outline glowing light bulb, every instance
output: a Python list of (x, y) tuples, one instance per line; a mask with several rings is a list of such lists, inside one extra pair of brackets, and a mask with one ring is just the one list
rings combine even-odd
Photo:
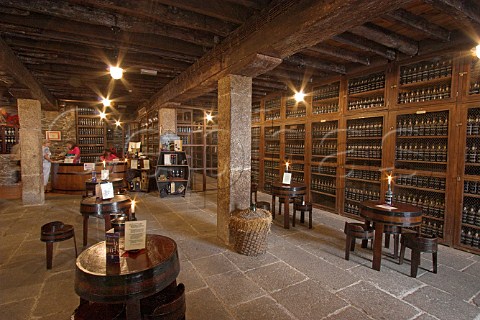
[(213, 120), (213, 117), (211, 113), (207, 113), (206, 115), (206, 119), (208, 123), (209, 122)]
[(117, 127), (121, 125), (121, 123), (118, 119), (117, 121), (116, 119), (115, 124)]
[(106, 117), (106, 113), (102, 112), (101, 111), (99, 115), (101, 119), (105, 119)]
[(296, 101), (297, 102), (305, 101), (304, 100), (305, 94), (301, 91), (297, 92), (296, 92), (294, 96), (294, 98)]
[(111, 105), (111, 100), (110, 100), (106, 98), (105, 98), (102, 100), (103, 106), (107, 107)]
[(476, 46), (475, 49), (476, 54), (477, 58), (479, 58), (480, 60), (480, 44)]
[(123, 75), (123, 69), (119, 67), (115, 67), (111, 66), (110, 69), (110, 74), (113, 79), (121, 79)]

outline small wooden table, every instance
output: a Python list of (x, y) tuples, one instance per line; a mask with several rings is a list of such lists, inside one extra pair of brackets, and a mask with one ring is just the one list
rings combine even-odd
[(391, 207), (379, 201), (368, 200), (360, 203), (360, 216), (365, 218), (367, 227), (373, 222), (375, 227), (374, 244), (372, 269), (380, 271), (382, 254), (382, 244), (384, 228), (385, 225), (389, 225), (403, 227), (415, 227), (421, 225), (422, 221), (422, 212), (421, 208), (412, 205), (399, 203), (393, 203)]
[(111, 182), (113, 186), (114, 192), (114, 193), (118, 194), (122, 193), (121, 191), (126, 188), (125, 180), (122, 178), (113, 178), (115, 179), (110, 179), (106, 181), (97, 179), (97, 181), (93, 183), (91, 179), (86, 180), (85, 183), (85, 195), (86, 197), (91, 196), (95, 196), (96, 194), (96, 185), (100, 183), (104, 183)]
[(125, 195), (115, 195), (112, 199), (104, 200), (94, 197), (87, 197), (82, 199), (80, 207), (80, 212), (83, 217), (83, 246), (87, 246), (88, 232), (88, 221), (90, 216), (92, 216), (106, 220), (105, 221), (105, 231), (111, 229), (111, 221), (110, 214), (116, 214), (114, 213), (123, 214), (127, 214), (130, 220), (131, 200), (129, 196)]
[(146, 245), (145, 249), (133, 254), (120, 249), (120, 264), (106, 264), (105, 240), (90, 247), (81, 253), (76, 260), (75, 291), (80, 297), (80, 307), (88, 308), (89, 302), (111, 304), (126, 303), (126, 319), (141, 319), (140, 300), (153, 295), (172, 285), (176, 285), (176, 279), (180, 271), (176, 242), (170, 238), (159, 235), (147, 235)]
[(284, 198), (284, 228), (288, 230), (290, 226), (289, 217), (289, 204), (290, 198), (293, 198), (306, 195), (307, 188), (306, 184), (300, 183), (292, 183), (287, 185), (280, 182), (276, 182), (272, 184), (272, 214), (273, 220), (275, 217), (275, 197)]

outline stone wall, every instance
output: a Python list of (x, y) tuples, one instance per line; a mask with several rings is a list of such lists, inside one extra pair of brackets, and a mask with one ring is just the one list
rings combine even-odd
[(70, 140), (76, 141), (76, 130), (75, 105), (67, 105), (66, 107), (61, 107), (59, 111), (42, 111), (42, 127), (43, 137), (45, 137), (45, 131), (61, 131), (61, 141), (52, 141), (50, 150), (51, 148), (52, 155), (57, 155), (66, 153), (66, 142)]
[(7, 154), (0, 154), (0, 185), (12, 185), (18, 182), (20, 168), (17, 164), (17, 161), (11, 160), (11, 155)]

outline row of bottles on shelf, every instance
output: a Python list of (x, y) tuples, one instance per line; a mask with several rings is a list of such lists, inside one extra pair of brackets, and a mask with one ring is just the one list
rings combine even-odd
[(450, 98), (451, 91), (450, 87), (450, 83), (435, 86), (431, 86), (423, 88), (410, 91), (404, 91), (399, 93), (398, 100), (398, 104), (412, 103), (429, 101), (433, 100), (437, 100), (446, 99)]
[(267, 143), (266, 146), (266, 152), (280, 153), (280, 144), (278, 143)]
[(433, 220), (433, 221), (423, 217), (422, 222), (421, 229), (421, 233), (425, 235), (434, 236), (441, 238), (443, 238), (443, 223), (440, 221)]
[(464, 193), (467, 194), (480, 195), (480, 181), (471, 181), (465, 180), (464, 183)]
[(279, 166), (279, 162), (277, 161), (266, 160), (265, 159), (264, 164), (265, 169), (270, 168), (278, 168)]
[(303, 174), (301, 174), (293, 173), (292, 178), (291, 176), (291, 180), (292, 182), (301, 183), (305, 183)]
[(188, 136), (181, 136), (180, 139), (182, 140), (182, 144), (185, 145), (191, 144), (190, 143), (190, 137)]
[(305, 127), (303, 126), (299, 126), (301, 127), (293, 128), (287, 128), (285, 132), (285, 138), (288, 139), (305, 139)]
[(328, 180), (317, 178), (316, 179), (314, 175), (312, 178), (311, 185), (312, 190), (327, 193), (333, 195), (337, 194), (336, 193), (336, 185), (335, 180), (330, 179)]
[(266, 128), (265, 131), (265, 138), (268, 139), (278, 139), (280, 138), (279, 133), (279, 127), (278, 129), (270, 128)]
[(254, 157), (259, 157), (260, 153), (260, 150), (258, 149), (253, 149), (252, 147), (251, 152), (251, 156)]
[(102, 146), (95, 146), (97, 147), (91, 146), (81, 146), (81, 154), (102, 154), (104, 151), (104, 147)]
[(317, 138), (336, 138), (337, 134), (338, 128), (336, 123), (328, 123), (330, 124), (315, 125), (315, 123), (312, 127), (312, 136), (314, 139)]
[[(473, 115), (473, 112), (469, 112), (469, 114), (467, 118), (467, 122), (466, 131), (467, 135), (480, 135), (480, 113), (476, 112)], [(474, 109), (470, 111), (477, 111), (479, 109)]]
[(303, 172), (304, 170), (304, 166), (303, 164), (293, 163), (294, 164), (290, 164), (290, 170), (293, 171), (298, 171)]
[(364, 188), (355, 187), (351, 187), (347, 186), (345, 189), (345, 196), (347, 200), (356, 201), (363, 202), (361, 201), (372, 200), (376, 200), (380, 199), (380, 192), (377, 190), (367, 190)]
[(320, 87), (316, 88), (313, 92), (313, 102), (326, 99), (334, 98), (338, 98), (339, 96), (339, 91), (340, 85), (337, 81), (337, 83)]
[(470, 83), (469, 94), (480, 94), (480, 81), (478, 80), (474, 81), (473, 81)]
[(97, 115), (99, 114), (98, 110), (94, 108), (82, 107), (77, 107), (77, 114), (80, 115)]
[(347, 146), (347, 157), (361, 158), (382, 159), (382, 148), (381, 141), (374, 141), (372, 142), (350, 142)]
[(188, 126), (177, 126), (177, 133), (191, 133), (192, 131), (192, 127)]
[(460, 242), (465, 245), (480, 249), (480, 230), (472, 228), (464, 227), (462, 227), (461, 231)]
[(3, 127), (4, 129), (4, 133), (5, 137), (10, 136), (11, 136), (15, 137), (16, 131), (17, 130), (13, 127), (5, 127), (7, 126)]
[(97, 156), (88, 156), (82, 155), (81, 158), (81, 162), (86, 163), (95, 163), (95, 162), (99, 161), (99, 157)]
[(405, 142), (397, 145), (396, 152), (396, 160), (407, 161), (417, 161), (440, 162), (447, 162), (447, 146), (446, 142), (435, 142), (431, 143), (415, 142)]
[(349, 110), (355, 110), (373, 108), (379, 107), (383, 107), (384, 105), (384, 97), (382, 96), (379, 96), (375, 97), (368, 97), (360, 99), (350, 100), (349, 100), (347, 108)]
[(337, 144), (334, 142), (322, 143), (318, 142), (314, 142), (312, 150), (312, 154), (319, 155), (332, 155), (337, 153)]
[(413, 116), (401, 117), (397, 122), (397, 135), (402, 136), (444, 136), (448, 134), (448, 116), (447, 114), (440, 116), (427, 114), (426, 116)]
[(103, 121), (101, 119), (91, 118), (80, 118), (77, 120), (77, 124), (79, 125), (86, 126), (101, 126), (103, 125)]
[(463, 207), (462, 216), (462, 223), (473, 225), (480, 227), (480, 206), (477, 211), (477, 209), (475, 206), (471, 205), (466, 205)]
[(271, 111), (277, 109), (279, 110), (281, 106), (281, 98), (279, 97), (278, 97), (268, 100), (265, 101), (265, 110), (266, 112)]
[(345, 213), (353, 215), (358, 215), (360, 214), (360, 210), (358, 205), (354, 203), (346, 202), (345, 204), (344, 211)]
[(338, 102), (331, 102), (333, 103), (326, 104), (314, 105), (312, 110), (313, 114), (323, 114), (339, 112), (339, 106)]
[(259, 138), (260, 136), (261, 128), (259, 127), (253, 127), (252, 126), (251, 131), (252, 138), (255, 137)]
[(160, 180), (163, 179), (166, 177), (168, 179), (173, 179), (178, 178), (176, 179), (181, 179), (185, 178), (185, 170), (182, 168), (178, 168), (180, 169), (168, 169), (166, 172), (165, 176), (161, 177), (163, 176), (159, 175), (157, 181), (159, 182), (163, 182), (166, 180)]
[(437, 61), (426, 61), (418, 63), (418, 64), (401, 67), (400, 74), (400, 84), (406, 84), (419, 82), (442, 78), (450, 76), (452, 72), (452, 61), (450, 58), (449, 60)]
[(273, 120), (280, 119), (280, 111), (270, 111), (265, 113), (265, 120)]
[(304, 153), (304, 144), (286, 144), (285, 147), (285, 152), (286, 154), (303, 155)]
[(279, 175), (278, 170), (269, 170), (264, 172), (265, 180), (274, 181), (278, 179)]
[(259, 122), (261, 121), (260, 114), (258, 113), (253, 113), (251, 117), (251, 121), (254, 122)]
[(102, 137), (79, 137), (78, 140), (79, 144), (83, 145), (86, 144), (104, 144), (104, 138)]
[(318, 173), (318, 174), (322, 174), (334, 176), (336, 175), (336, 169), (335, 167), (316, 165), (312, 165), (311, 170), (313, 174)]
[(381, 89), (385, 87), (385, 74), (381, 73), (369, 75), (368, 76), (351, 79), (348, 82), (348, 94), (352, 94), (369, 91), (374, 90)]
[(347, 137), (378, 137), (382, 136), (382, 132), (383, 128), (382, 120), (378, 121), (366, 122), (365, 121), (359, 122), (354, 122), (347, 124)]
[(252, 169), (254, 167), (258, 168), (259, 166), (259, 159), (252, 159), (251, 162)]
[(396, 202), (410, 204), (422, 208), (423, 215), (432, 217), (437, 218), (443, 218), (445, 213), (445, 200), (443, 199), (435, 198), (431, 193), (427, 195), (410, 193), (394, 192), (394, 201)]
[(438, 190), (445, 190), (446, 180), (445, 178), (436, 177), (428, 176), (406, 175), (398, 175), (396, 178), (396, 184), (403, 186), (409, 186), (421, 188), (426, 188)]
[(306, 115), (306, 108), (304, 107), (298, 107), (296, 108), (288, 108), (286, 112), (286, 117), (288, 118), (305, 117)]
[[(18, 141), (16, 141), (16, 137), (11, 135), (5, 135), (4, 139), (5, 143), (10, 144), (14, 144)], [(0, 141), (1, 143), (1, 139)]]
[(364, 180), (379, 181), (380, 179), (381, 173), (382, 172), (378, 171), (360, 170), (354, 169), (356, 170), (350, 170), (347, 174), (347, 178), (351, 178)]

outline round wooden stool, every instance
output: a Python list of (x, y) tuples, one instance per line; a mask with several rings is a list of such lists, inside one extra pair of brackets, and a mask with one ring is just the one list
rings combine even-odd
[(261, 202), (256, 202), (256, 208), (265, 209), (263, 210), (271, 211), (271, 207), (269, 202), (263, 201), (259, 201)]
[(46, 257), (47, 269), (52, 269), (53, 249), (53, 243), (62, 241), (67, 240), (73, 237), (75, 249), (75, 253), (76, 257), (78, 256), (74, 228), (72, 225), (66, 225), (60, 221), (55, 221), (43, 225), (41, 228), (41, 236), (40, 240), (46, 243)]
[(438, 241), (437, 237), (433, 236), (420, 236), (411, 232), (406, 234), (402, 234), (401, 241), (400, 257), (399, 264), (403, 264), (404, 256), (406, 246), (412, 250), (411, 257), (411, 277), (417, 277), (418, 266), (420, 265), (420, 256), (422, 252), (432, 253), (433, 267), (433, 273), (437, 273), (437, 261)]
[(374, 228), (366, 228), (365, 224), (359, 223), (351, 223), (345, 222), (344, 232), (346, 235), (345, 260), (349, 260), (350, 251), (354, 251), (356, 239), (367, 240), (365, 241), (372, 240), (373, 242), (374, 234)]
[(312, 205), (310, 202), (300, 201), (295, 201), (294, 203), (293, 216), (292, 226), (295, 227), (296, 213), (298, 209), (301, 213), (300, 218), (300, 222), (304, 224), (304, 217), (305, 211), (309, 211), (309, 229), (312, 229)]

